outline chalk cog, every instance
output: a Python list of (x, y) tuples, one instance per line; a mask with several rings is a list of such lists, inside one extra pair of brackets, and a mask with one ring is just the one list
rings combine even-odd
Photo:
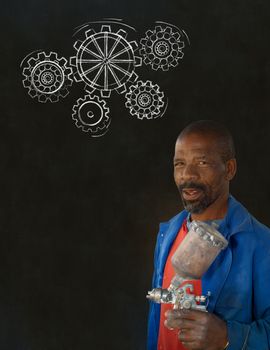
[(72, 69), (67, 66), (67, 60), (63, 57), (58, 57), (57, 53), (53, 52), (47, 54), (44, 52), (41, 52), (30, 55), (32, 56), (27, 60), (27, 66), (23, 70), (23, 75), (25, 78), (23, 81), (23, 86), (28, 90), (28, 94), (33, 98), (37, 98), (39, 102), (45, 103), (48, 102), (55, 102), (59, 101), (60, 97), (63, 98), (67, 96), (69, 92), (68, 89), (73, 83), (72, 76)]
[(153, 70), (159, 70), (168, 71), (172, 67), (176, 67), (181, 59), (185, 56), (183, 50), (185, 46), (185, 42), (181, 40), (181, 33), (177, 31), (173, 31), (173, 29), (168, 26), (164, 27), (160, 26), (156, 26), (153, 30), (147, 30), (145, 37), (140, 40), (141, 48), (139, 53), (143, 56), (143, 60), (146, 65), (151, 65)]
[(130, 109), (130, 114), (137, 117), (139, 119), (155, 119), (159, 117), (161, 113), (161, 109), (164, 105), (164, 93), (160, 91), (160, 87), (156, 84), (154, 84), (149, 80), (145, 82), (139, 81), (134, 85), (130, 86), (129, 91), (125, 94), (126, 100), (126, 104), (125, 102), (126, 107)]
[(98, 33), (91, 29), (86, 31), (84, 40), (75, 42), (74, 47), (77, 52), (76, 56), (70, 57), (70, 63), (76, 71), (73, 78), (78, 82), (82, 81), (86, 84), (85, 88), (87, 92), (91, 93), (96, 90), (101, 91), (101, 97), (106, 98), (110, 97), (112, 89), (120, 93), (126, 92), (126, 83), (133, 83), (138, 79), (138, 75), (134, 71), (135, 67), (142, 66), (142, 58), (135, 55), (135, 51), (139, 48), (136, 41), (129, 42), (126, 40), (127, 36), (127, 32), (121, 29), (116, 32), (112, 32), (110, 25), (102, 25), (101, 29)]
[(92, 137), (99, 137), (104, 135), (108, 130), (111, 120), (109, 116), (109, 109), (106, 105), (106, 102), (97, 96), (91, 95), (87, 95), (83, 98), (79, 98), (76, 103), (73, 107), (73, 111), (72, 118), (75, 122), (75, 125), (84, 132), (89, 132)]

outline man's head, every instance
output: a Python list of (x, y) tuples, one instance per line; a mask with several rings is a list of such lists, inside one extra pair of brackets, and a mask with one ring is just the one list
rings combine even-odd
[(227, 200), (229, 192), (229, 182), (234, 177), (236, 170), (236, 165), (234, 145), (232, 137), (228, 130), (218, 122), (206, 120), (202, 120), (193, 123), (187, 126), (179, 135), (176, 142), (174, 161), (174, 176), (176, 184), (179, 190), (185, 208), (191, 212), (192, 216), (200, 220), (205, 220), (219, 218), (224, 216), (227, 208)]

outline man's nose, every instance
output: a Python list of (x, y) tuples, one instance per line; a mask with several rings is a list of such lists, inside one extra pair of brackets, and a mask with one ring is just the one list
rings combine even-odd
[(197, 180), (199, 177), (199, 173), (197, 167), (193, 164), (186, 164), (182, 171), (182, 177), (181, 175), (182, 180), (187, 181)]

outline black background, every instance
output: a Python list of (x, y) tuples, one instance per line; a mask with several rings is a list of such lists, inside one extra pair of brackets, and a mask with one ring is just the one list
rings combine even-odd
[[(199, 119), (219, 120), (226, 124), (235, 137), (239, 163), (238, 174), (232, 185), (232, 193), (261, 221), (270, 225), (269, 210), (269, 71), (270, 4), (268, 0), (200, 1), (185, 0), (149, 1), (69, 0), (63, 1), (15, 0), (8, 3), (1, 2), (1, 93), (2, 107), (0, 123), (1, 140), (0, 251), (0, 349), (41, 350), (71, 350), (96, 349), (145, 350), (147, 315), (148, 306), (145, 297), (151, 283), (152, 259), (158, 223), (168, 219), (182, 209), (172, 176), (172, 160), (175, 140), (180, 130), (189, 122)], [(33, 50), (55, 51), (66, 57), (75, 55), (72, 36), (74, 27), (103, 17), (117, 17), (137, 29), (137, 39), (143, 37), (146, 29), (152, 29), (157, 19), (177, 25), (188, 33), (191, 44), (179, 66), (167, 72), (154, 72), (148, 65), (136, 70), (142, 80), (149, 79), (159, 84), (170, 102), (165, 116), (158, 120), (140, 121), (130, 116), (124, 104), (124, 97), (114, 92), (109, 102), (112, 119), (110, 130), (104, 137), (93, 139), (76, 128), (71, 118), (71, 110), (76, 99), (84, 95), (83, 84), (74, 84), (68, 97), (55, 104), (42, 104), (30, 98), (22, 85), (20, 61)]]

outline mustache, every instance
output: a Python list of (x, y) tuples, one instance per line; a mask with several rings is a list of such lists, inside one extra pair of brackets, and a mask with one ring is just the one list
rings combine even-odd
[(200, 183), (190, 182), (185, 182), (178, 186), (178, 191), (179, 189), (180, 193), (185, 189), (190, 188), (198, 189), (199, 190), (206, 191), (206, 186)]

